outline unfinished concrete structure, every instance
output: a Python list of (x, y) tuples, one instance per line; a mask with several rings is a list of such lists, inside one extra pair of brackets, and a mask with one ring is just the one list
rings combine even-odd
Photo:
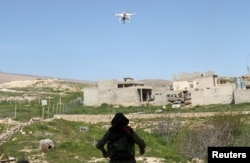
[(143, 83), (135, 81), (131, 78), (124, 78), (124, 81), (110, 80), (102, 80), (98, 82), (98, 87), (90, 88), (85, 88), (84, 91), (84, 104), (88, 106), (99, 106), (103, 104), (117, 105), (130, 106), (138, 106), (148, 102), (151, 101), (152, 91), (152, 87), (149, 86), (145, 86)]
[(234, 80), (227, 78), (220, 78), (216, 75), (212, 75), (206, 76), (201, 75), (200, 77), (196, 77), (195, 79), (186, 81), (174, 81), (172, 89), (165, 87), (152, 88), (151, 86), (145, 86), (142, 82), (135, 81), (131, 78), (124, 78), (124, 81), (110, 80), (103, 80), (98, 82), (98, 87), (84, 89), (84, 104), (88, 106), (99, 106), (102, 104), (118, 105), (129, 106), (139, 106), (144, 104), (149, 103), (156, 106), (163, 106), (167, 104), (176, 100), (180, 100), (186, 104), (191, 104), (190, 106), (204, 105), (217, 104), (234, 104), (245, 103), (250, 102), (250, 77), (248, 78), (249, 82)]
[(173, 90), (178, 91), (188, 90), (192, 90), (196, 88), (197, 88), (198, 82), (194, 80), (190, 80), (188, 81), (177, 81), (173, 82)]
[(235, 89), (235, 83), (230, 82), (228, 79), (220, 78), (216, 75), (205, 76), (201, 75), (200, 77), (195, 79), (191, 81), (176, 81), (173, 83), (175, 91), (181, 91), (188, 90), (191, 94), (191, 102), (192, 106), (200, 105), (221, 104), (228, 104), (233, 103), (234, 99), (233, 92)]
[(167, 93), (169, 89), (170, 88), (158, 87), (160, 88), (156, 88), (152, 89), (152, 95), (153, 99), (152, 103), (156, 106), (163, 106), (168, 104), (168, 99), (165, 97), (167, 97)]

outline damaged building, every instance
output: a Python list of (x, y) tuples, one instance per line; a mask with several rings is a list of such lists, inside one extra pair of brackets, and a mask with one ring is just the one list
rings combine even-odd
[(151, 86), (147, 86), (140, 82), (133, 80), (133, 78), (124, 78), (124, 81), (110, 80), (102, 80), (98, 82), (98, 86), (97, 87), (87, 88), (84, 89), (84, 104), (88, 106), (99, 106), (103, 104), (117, 105), (128, 106), (139, 106), (146, 103), (151, 101), (152, 99), (152, 88)]

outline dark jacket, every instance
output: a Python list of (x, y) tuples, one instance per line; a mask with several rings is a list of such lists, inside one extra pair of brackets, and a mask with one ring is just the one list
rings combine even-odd
[[(136, 144), (139, 146), (141, 156), (143, 153), (144, 155), (146, 145), (143, 139), (142, 139), (135, 133), (131, 127), (127, 126), (129, 122), (129, 120), (121, 113), (117, 113), (111, 122), (112, 126), (109, 129), (104, 135), (103, 137), (96, 145), (97, 148), (102, 151), (104, 157), (109, 157), (105, 148), (105, 145), (110, 142), (110, 141), (119, 137), (120, 137), (121, 134), (126, 134), (130, 139), (131, 137), (133, 145)], [(135, 154), (133, 152), (133, 158), (131, 158), (135, 163), (135, 157), (134, 159)], [(115, 162), (114, 159), (116, 158), (111, 158), (111, 162)]]

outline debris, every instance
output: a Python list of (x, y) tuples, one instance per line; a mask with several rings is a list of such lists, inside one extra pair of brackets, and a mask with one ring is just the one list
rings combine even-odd
[(42, 139), (44, 140), (40, 140), (40, 148), (43, 153), (47, 153), (51, 150), (54, 150), (54, 142), (50, 139)]
[(13, 157), (9, 157), (9, 156), (5, 154), (1, 154), (0, 157), (0, 162), (2, 163), (9, 162), (7, 163), (17, 160)]
[(89, 127), (87, 126), (80, 126), (80, 132), (84, 132), (82, 131), (87, 132), (89, 131)]

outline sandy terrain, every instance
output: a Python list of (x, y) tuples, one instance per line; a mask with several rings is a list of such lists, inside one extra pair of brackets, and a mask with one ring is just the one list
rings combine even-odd
[(36, 79), (38, 78), (34, 76), (24, 75), (16, 74), (8, 73), (0, 72), (0, 84), (3, 83), (14, 81), (30, 80)]

